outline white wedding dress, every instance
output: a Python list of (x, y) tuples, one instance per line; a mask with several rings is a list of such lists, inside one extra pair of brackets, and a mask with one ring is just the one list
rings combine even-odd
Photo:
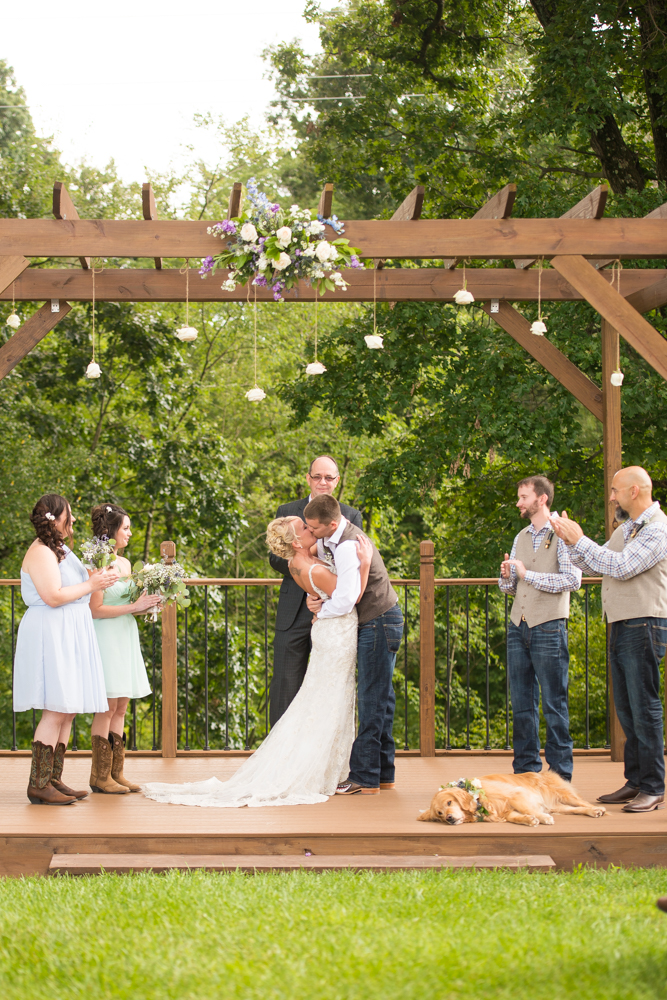
[[(312, 628), (312, 648), (304, 681), (293, 702), (257, 750), (241, 766), (229, 780), (223, 782), (215, 777), (203, 781), (181, 784), (149, 783), (141, 786), (145, 796), (160, 802), (207, 807), (276, 806), (322, 803), (334, 793), (337, 785), (348, 776), (350, 754), (354, 738), (355, 670), (357, 651), (357, 612), (355, 607), (350, 613), (339, 617), (316, 620)], [(312, 567), (308, 577), (314, 592), (324, 599), (329, 597), (312, 583)]]

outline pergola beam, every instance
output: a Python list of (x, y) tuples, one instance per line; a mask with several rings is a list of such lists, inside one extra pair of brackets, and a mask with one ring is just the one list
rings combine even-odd
[(227, 218), (228, 220), (239, 217), (241, 210), (243, 184), (239, 182), (235, 182), (232, 187), (230, 194), (228, 203)]
[(4, 292), (9, 289), (8, 293), (5, 297), (11, 300), (12, 296), (11, 284), (27, 269), (30, 263), (28, 259), (21, 255), (11, 256), (0, 257), (0, 289)]
[[(142, 186), (142, 208), (144, 220), (149, 221), (157, 220), (158, 216), (156, 202), (152, 186), (149, 182), (145, 182)], [(162, 257), (154, 257), (155, 269), (162, 270)]]
[(498, 312), (491, 313), (490, 304), (486, 303), (481, 307), (497, 323), (552, 375), (601, 422), (603, 421), (602, 391), (553, 344), (546, 337), (533, 335), (530, 331), (530, 322), (507, 302), (501, 300)]
[(667, 342), (658, 331), (645, 320), (587, 260), (577, 255), (555, 256), (551, 263), (584, 297), (589, 303), (663, 378), (667, 379)]
[[(667, 219), (667, 202), (647, 214), (644, 218), (649, 219)], [(614, 258), (608, 258), (610, 259), (594, 261), (594, 265), (597, 269), (601, 269), (614, 262)]]
[[(516, 184), (510, 182), (488, 200), (472, 217), (474, 219), (506, 219), (510, 217), (512, 212), (517, 190)], [(443, 259), (443, 266), (448, 269), (454, 269), (460, 258)]]
[[(598, 186), (561, 216), (564, 219), (599, 219), (603, 216), (608, 194), (608, 186), (603, 184)], [(526, 269), (535, 264), (537, 258), (514, 260), (517, 269)]]
[[(63, 182), (56, 181), (54, 184), (53, 195), (53, 214), (56, 220), (78, 220), (79, 216), (75, 206)], [(85, 270), (90, 269), (90, 258), (86, 256), (79, 256), (81, 267)]]
[[(601, 258), (650, 259), (667, 257), (667, 228), (661, 219), (608, 219), (595, 220), (577, 219), (439, 220), (399, 221), (383, 220), (345, 222), (345, 237), (360, 250), (362, 257), (427, 258), (470, 257), (488, 259), (533, 256), (577, 255)], [(153, 257), (199, 258), (220, 252), (221, 241), (208, 233), (209, 220), (181, 221), (2, 219), (0, 223), (0, 255), (48, 256)]]
[(65, 301), (58, 302), (47, 302), (24, 323), (19, 329), (0, 349), (0, 379), (4, 378), (56, 325), (71, 310), (71, 306)]
[[(154, 302), (182, 302), (185, 297), (185, 282), (182, 274), (175, 267), (161, 270), (130, 268), (106, 269), (96, 276), (96, 298), (101, 301)], [(460, 274), (440, 268), (385, 268), (376, 272), (377, 301), (416, 301), (451, 302), (460, 287)], [(70, 301), (90, 301), (92, 294), (91, 280), (78, 269), (29, 268), (21, 274), (18, 265), (9, 277), (16, 274), (15, 293), (17, 301), (37, 301), (53, 298), (66, 298)], [(538, 272), (499, 268), (467, 269), (467, 284), (477, 301), (500, 299), (518, 302), (538, 300)], [(631, 300), (632, 296), (642, 297), (646, 310), (656, 308), (667, 293), (667, 269), (627, 269), (622, 272), (622, 291)], [(247, 288), (239, 285), (234, 292), (223, 291), (220, 286), (228, 272), (222, 271), (202, 281), (197, 270), (192, 267), (189, 280), (190, 301), (198, 302), (246, 301)], [(326, 292), (321, 298), (325, 300), (366, 302), (373, 300), (373, 272), (369, 269), (344, 271), (348, 287), (347, 291)], [(542, 299), (554, 301), (580, 301), (584, 297), (555, 269), (547, 269), (542, 272)], [(285, 294), (287, 301), (311, 302), (315, 300), (315, 289), (303, 282)], [(257, 287), (257, 301), (274, 301), (271, 288)], [(0, 300), (12, 300), (11, 286), (0, 293)], [(609, 285), (612, 280), (612, 272), (604, 272), (600, 279)], [(14, 259), (28, 265), (23, 257)], [(638, 311), (645, 311), (633, 300)]]
[(331, 218), (333, 199), (334, 186), (333, 183), (325, 183), (324, 187), (321, 194), (318, 207), (318, 215), (325, 219)]

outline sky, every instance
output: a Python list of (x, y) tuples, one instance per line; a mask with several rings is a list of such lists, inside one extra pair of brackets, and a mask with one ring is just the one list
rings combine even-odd
[[(19, 85), (24, 88), (38, 132), (52, 136), (66, 163), (77, 164), (82, 160), (101, 168), (113, 158), (123, 180), (142, 182), (148, 169), (161, 173), (190, 161), (189, 144), (208, 162), (218, 159), (212, 132), (194, 126), (193, 115), (208, 112), (234, 123), (247, 114), (258, 125), (274, 92), (261, 53), (268, 45), (300, 37), (307, 52), (320, 51), (317, 27), (302, 18), (306, 0), (227, 0), (195, 7), (175, 0), (122, 0), (111, 6), (64, 0), (55, 6), (51, 0), (33, 0), (4, 9), (0, 55), (14, 68)], [(337, 5), (324, 0), (324, 10)]]

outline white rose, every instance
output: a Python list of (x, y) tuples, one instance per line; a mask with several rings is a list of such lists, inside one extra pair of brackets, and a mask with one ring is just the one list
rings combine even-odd
[(323, 232), (325, 228), (324, 224), (317, 220), (313, 220), (305, 227), (307, 232), (313, 235), (318, 235)]
[(95, 362), (91, 361), (88, 366), (85, 373), (87, 378), (91, 379), (95, 379), (100, 377), (101, 373), (101, 369), (99, 365)]
[(482, 784), (480, 780), (481, 779), (475, 778), (471, 780), (471, 782), (472, 786), (477, 789), (481, 789), (482, 788)]
[(610, 381), (612, 385), (618, 387), (622, 385), (624, 377), (624, 373), (619, 370), (617, 370), (612, 373), (610, 377)]
[(379, 349), (383, 348), (383, 337), (379, 335), (367, 335), (364, 337), (366, 344), (369, 349)]
[(240, 233), (241, 237), (244, 241), (253, 242), (257, 240), (258, 236), (257, 231), (254, 225), (250, 223), (245, 223), (242, 227)]
[(530, 328), (530, 332), (535, 335), (542, 336), (547, 332), (546, 324), (541, 320), (537, 320), (532, 323)]
[(21, 321), (18, 315), (14, 312), (7, 317), (6, 323), (10, 328), (14, 329), (18, 329), (21, 325)]
[(292, 231), (289, 227), (285, 226), (277, 230), (276, 236), (279, 246), (286, 248), (292, 240)]
[(324, 373), (327, 369), (321, 362), (317, 361), (318, 362), (313, 362), (307, 365), (305, 371), (307, 375), (315, 375)]
[(266, 397), (266, 393), (259, 387), (255, 386), (254, 388), (248, 391), (245, 395), (248, 401), (255, 402), (262, 401)]
[(473, 303), (475, 301), (474, 297), (472, 293), (465, 289), (461, 289), (455, 293), (454, 300), (457, 305), (465, 305)]
[(291, 257), (285, 252), (281, 253), (279, 258), (274, 264), (274, 268), (279, 271), (284, 269), (291, 264)]
[(315, 255), (321, 263), (325, 263), (329, 259), (330, 249), (330, 244), (326, 241), (320, 241), (317, 245), (315, 249)]
[(328, 259), (333, 262), (339, 256), (339, 252), (337, 248), (332, 244), (330, 244), (329, 254)]

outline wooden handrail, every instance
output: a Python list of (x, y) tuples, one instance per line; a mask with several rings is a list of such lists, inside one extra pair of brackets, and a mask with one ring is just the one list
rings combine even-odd
[[(185, 581), (188, 586), (210, 585), (215, 586), (258, 586), (279, 585), (283, 578), (192, 578)], [(497, 585), (497, 577), (489, 578), (434, 578), (434, 586)], [(420, 579), (390, 578), (391, 585), (410, 586), (420, 586)], [(20, 586), (22, 580), (13, 578), (0, 578), (0, 586)], [(581, 585), (599, 585), (602, 581), (602, 577), (584, 577)]]

